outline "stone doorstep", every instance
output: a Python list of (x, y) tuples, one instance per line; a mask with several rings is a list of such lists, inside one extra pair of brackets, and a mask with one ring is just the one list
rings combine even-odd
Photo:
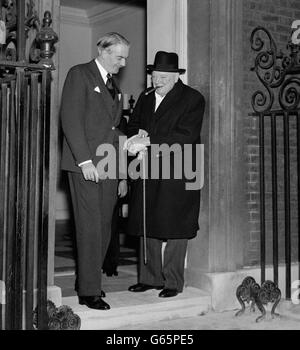
[(275, 310), (275, 312), (280, 314), (281, 316), (282, 317), (299, 321), (300, 323), (300, 304), (294, 304), (290, 301), (286, 300), (281, 300)]
[(79, 305), (77, 297), (70, 297), (62, 298), (62, 304), (70, 306), (74, 312), (81, 318), (81, 330), (93, 330), (116, 329), (123, 326), (143, 324), (150, 321), (154, 322), (171, 319), (176, 319), (197, 316), (207, 313), (211, 307), (211, 296), (197, 288), (187, 287), (184, 291), (175, 297), (169, 298), (158, 298), (159, 291), (151, 290), (141, 293), (135, 293), (127, 291), (107, 293), (105, 300), (110, 304), (111, 309), (102, 311), (90, 309), (84, 305)]

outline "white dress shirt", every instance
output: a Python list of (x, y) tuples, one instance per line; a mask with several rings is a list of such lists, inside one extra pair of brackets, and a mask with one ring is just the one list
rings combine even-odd
[(105, 85), (106, 85), (107, 79), (107, 74), (109, 74), (105, 69), (96, 58), (95, 61), (99, 70)]
[(155, 104), (155, 111), (156, 111), (158, 107), (164, 98), (165, 96), (166, 95), (162, 96), (155, 92), (156, 101)]

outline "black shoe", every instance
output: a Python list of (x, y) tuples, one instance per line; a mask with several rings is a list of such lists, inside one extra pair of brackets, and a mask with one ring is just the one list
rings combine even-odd
[(133, 285), (128, 288), (129, 291), (134, 292), (144, 292), (148, 290), (153, 289), (159, 290), (163, 289), (163, 286), (153, 286), (141, 283), (136, 283), (138, 284)]
[(79, 304), (88, 306), (89, 308), (94, 309), (102, 310), (106, 310), (110, 309), (110, 306), (105, 301), (104, 302), (100, 296), (79, 296)]
[(164, 289), (159, 293), (159, 297), (163, 297), (164, 298), (169, 297), (173, 297), (177, 295), (178, 294), (178, 290), (174, 289)]

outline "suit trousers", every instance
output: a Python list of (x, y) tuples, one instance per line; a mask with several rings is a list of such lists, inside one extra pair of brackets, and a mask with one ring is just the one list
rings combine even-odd
[(188, 239), (170, 239), (166, 240), (166, 245), (162, 256), (162, 248), (163, 240), (152, 238), (147, 238), (147, 264), (144, 263), (144, 255), (143, 238), (141, 238), (139, 269), (139, 282), (142, 283), (155, 286), (163, 286), (167, 289), (175, 289), (182, 293), (184, 285), (184, 268)]
[(91, 296), (100, 295), (101, 289), (101, 269), (106, 252), (110, 241), (111, 231), (111, 223), (114, 209), (117, 199), (117, 192), (118, 180), (110, 180), (112, 179), (101, 180), (97, 183), (90, 181), (86, 181), (81, 173), (69, 172), (69, 182), (74, 215), (76, 238), (76, 279), (75, 288), (80, 296)]
[(112, 274), (117, 271), (118, 263), (119, 263), (120, 247), (119, 224), (118, 226), (119, 220), (119, 207), (118, 203), (117, 203), (114, 210), (113, 215), (111, 227), (111, 237), (109, 245), (102, 266), (103, 272), (105, 272), (108, 274)]

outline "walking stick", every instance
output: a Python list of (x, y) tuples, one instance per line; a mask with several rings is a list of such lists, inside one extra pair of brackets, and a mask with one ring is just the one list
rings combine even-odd
[(145, 159), (145, 154), (147, 154), (143, 152), (141, 155), (142, 156), (142, 160), (143, 178), (143, 239), (144, 257), (144, 263), (146, 266), (147, 262), (147, 252), (146, 233), (146, 181), (145, 174), (146, 170)]
[[(144, 263), (146, 266), (147, 262), (147, 252), (146, 233), (146, 175), (145, 177), (146, 169), (145, 156), (147, 151), (145, 150), (141, 150), (138, 155), (138, 159), (142, 161), (143, 182), (143, 239), (144, 259)], [(127, 143), (124, 144), (123, 149), (127, 149), (128, 150), (128, 141), (137, 136), (135, 134), (134, 136), (127, 140)], [(140, 136), (143, 137), (145, 136)]]

